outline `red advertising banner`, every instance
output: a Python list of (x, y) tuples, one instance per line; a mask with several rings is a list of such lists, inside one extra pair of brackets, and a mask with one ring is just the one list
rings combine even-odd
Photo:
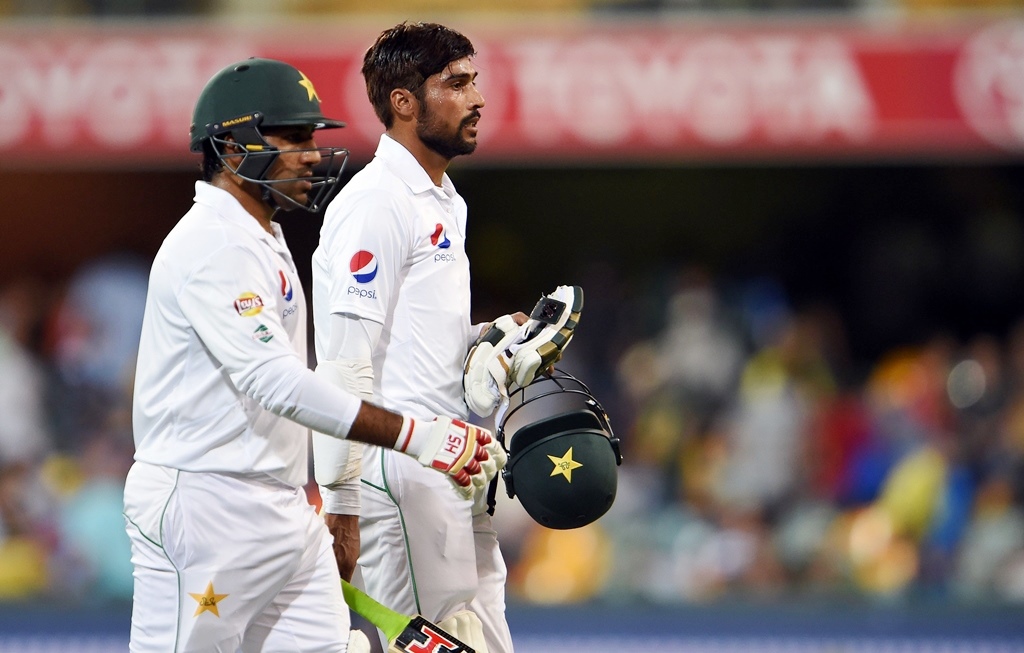
[[(456, 25), (475, 41), (480, 86), (486, 98), (474, 162), (575, 164), (728, 160), (833, 160), (895, 158), (1006, 158), (1024, 154), (1024, 20), (928, 24), (671, 22), (655, 23), (570, 22), (538, 28), (521, 23)], [(329, 24), (252, 30), (193, 25), (119, 27), (0, 28), (0, 166), (48, 164), (112, 166), (188, 164), (187, 135), (193, 102), (208, 77), (225, 65), (252, 55), (279, 58), (294, 64), (313, 80), (327, 115), (349, 122), (347, 130), (322, 133), (321, 143), (348, 145), (357, 161), (370, 158), (382, 128), (367, 102), (360, 72), (362, 54), (382, 27), (342, 27)]]

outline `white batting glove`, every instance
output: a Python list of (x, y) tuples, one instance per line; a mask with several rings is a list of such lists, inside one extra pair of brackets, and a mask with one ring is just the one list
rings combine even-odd
[(462, 610), (445, 620), (438, 622), (438, 626), (465, 644), (474, 649), (478, 653), (488, 653), (488, 649), (484, 638), (482, 622), (475, 612), (467, 610)]
[(561, 359), (565, 349), (571, 341), (580, 318), (583, 306), (583, 291), (581, 286), (558, 286), (555, 291), (541, 297), (531, 313), (529, 320), (521, 326), (517, 339), (508, 346), (508, 351), (511, 355), (508, 365), (507, 390), (511, 392), (529, 385), (540, 375)]
[(465, 360), (463, 385), (465, 402), (475, 414), (485, 417), (489, 416), (501, 400), (508, 397), (507, 388), (507, 378), (511, 357), (508, 347), (520, 337), (520, 327), (510, 315), (504, 315), (498, 318), (487, 327), (470, 350)]
[(508, 460), (504, 450), (487, 429), (446, 417), (438, 417), (433, 420), (419, 420), (406, 417), (394, 449), (415, 457), (421, 464), (447, 474), (460, 495), (471, 500), (475, 492), (482, 491)]

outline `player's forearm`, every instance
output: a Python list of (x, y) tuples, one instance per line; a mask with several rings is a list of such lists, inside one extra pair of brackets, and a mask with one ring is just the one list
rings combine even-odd
[(393, 449), (403, 428), (403, 416), (360, 400), (356, 395), (340, 388), (297, 363), (296, 359), (282, 357), (264, 362), (239, 384), (238, 388), (261, 403), (267, 410), (292, 420), (315, 431), (337, 438), (343, 438)]
[(235, 379), (238, 389), (255, 400), (266, 409), (316, 431), (338, 438), (346, 438), (363, 403), (354, 394), (345, 391), (318, 377), (293, 357), (280, 357), (261, 362), (258, 366)]
[(303, 376), (292, 413), (284, 415), (320, 433), (374, 445), (393, 448), (403, 427), (403, 416), (361, 400), (353, 394), (340, 389), (309, 372)]
[(356, 441), (388, 448), (394, 448), (403, 427), (403, 417), (397, 414), (371, 404), (363, 402), (348, 433), (348, 438)]
[(337, 514), (326, 512), (324, 516), (327, 527), (333, 538), (333, 549), (341, 577), (351, 582), (359, 553), (360, 541), (357, 515)]

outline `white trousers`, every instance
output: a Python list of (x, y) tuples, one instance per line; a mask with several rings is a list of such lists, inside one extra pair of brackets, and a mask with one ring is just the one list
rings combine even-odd
[(505, 616), (505, 585), (507, 572), (489, 514), (472, 515), (472, 503), (458, 496), (445, 475), (422, 466), (412, 457), (376, 447), (366, 447), (363, 462), (360, 523), (361, 550), (358, 565), (367, 593), (389, 607), (407, 614), (420, 614), (432, 621), (440, 621), (463, 609), (473, 610), (481, 620), (489, 653), (513, 653), (512, 641)]
[(350, 623), (326, 526), (308, 503), (303, 491), (268, 478), (257, 479), (221, 474), (187, 472), (136, 462), (127, 476), (125, 491), (125, 515), (134, 568), (134, 595), (130, 645), (132, 653), (183, 653), (194, 651), (225, 653), (345, 653)]

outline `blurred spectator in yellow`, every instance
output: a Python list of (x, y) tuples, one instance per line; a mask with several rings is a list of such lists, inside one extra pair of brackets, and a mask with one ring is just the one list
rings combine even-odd
[(594, 523), (576, 530), (553, 530), (542, 528), (531, 528), (525, 540), (525, 545), (518, 564), (509, 580), (510, 587), (521, 598), (534, 603), (545, 604), (579, 603), (597, 598), (603, 590), (610, 565), (610, 546), (607, 535), (601, 525)]
[(38, 466), (52, 448), (44, 410), (45, 372), (33, 349), (35, 336), (47, 296), (46, 288), (35, 280), (23, 279), (6, 284), (0, 291), (0, 413), (4, 416), (0, 423), (0, 598), (15, 598), (35, 595), (46, 591), (49, 581), (47, 559), (56, 543), (45, 527), (50, 507), (39, 489)]
[(57, 547), (56, 536), (47, 528), (51, 523), (48, 519), (51, 506), (47, 500), (34, 468), (25, 462), (5, 464), (0, 471), (0, 599), (12, 599), (31, 598), (45, 594), (50, 588), (49, 558)]

